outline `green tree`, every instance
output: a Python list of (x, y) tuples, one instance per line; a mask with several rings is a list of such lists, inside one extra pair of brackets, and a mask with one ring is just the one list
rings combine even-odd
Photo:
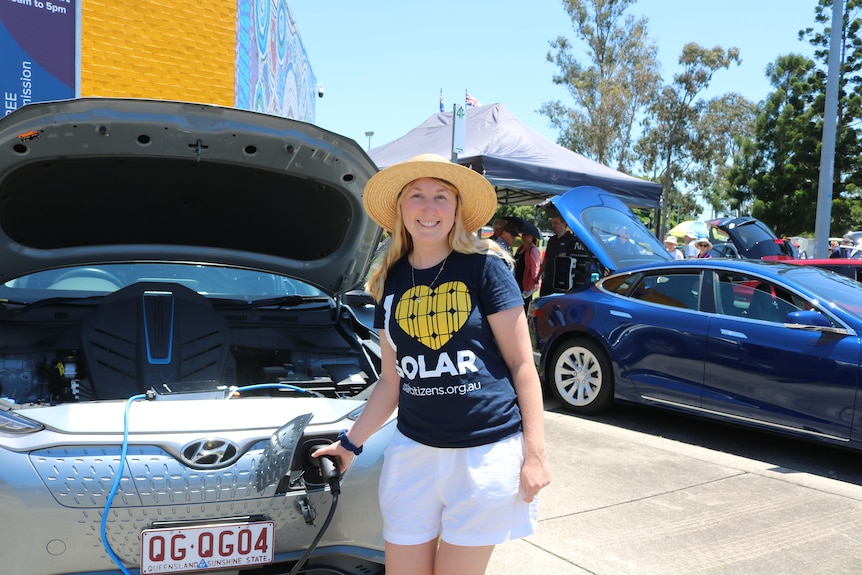
[(558, 144), (605, 165), (615, 165), (618, 170), (627, 172), (632, 163), (633, 133), (638, 116), (655, 95), (660, 79), (656, 45), (647, 37), (647, 19), (626, 15), (626, 11), (636, 0), (564, 0), (563, 4), (572, 21), (576, 35), (585, 45), (589, 62), (581, 62), (578, 58), (584, 51), (562, 35), (551, 42), (552, 50), (546, 58), (558, 66), (560, 72), (553, 77), (554, 84), (566, 86), (576, 105), (569, 109), (561, 101), (546, 102), (539, 111), (548, 117), (551, 125), (559, 130)]
[(698, 160), (688, 179), (699, 191), (700, 198), (710, 206), (715, 213), (727, 212), (731, 202), (731, 188), (728, 178), (733, 158), (739, 154), (746, 136), (753, 134), (757, 111), (757, 105), (736, 93), (729, 93), (708, 101), (704, 112), (695, 123), (695, 132), (699, 135), (693, 153)]
[[(736, 206), (749, 208), (751, 213), (771, 226), (779, 234), (812, 233), (815, 224), (821, 150), (831, 24), (832, 0), (819, 0), (815, 10), (815, 21), (824, 26), (820, 32), (810, 28), (799, 32), (800, 39), (807, 38), (815, 48), (814, 60), (793, 54), (779, 56), (767, 69), (767, 77), (774, 89), (759, 108), (753, 139), (743, 143), (729, 176), (734, 188), (733, 198)], [(862, 40), (859, 36), (862, 12), (862, 0), (846, 0), (842, 26), (836, 142), (832, 189), (832, 214), (831, 229), (837, 234), (862, 227), (862, 143), (859, 132), (862, 121)]]
[(729, 175), (733, 187), (732, 206), (762, 220), (779, 234), (792, 234), (813, 230), (814, 216), (819, 168), (819, 138), (811, 126), (819, 123), (815, 117), (813, 103), (820, 84), (813, 62), (803, 56), (790, 54), (779, 58), (767, 67), (767, 77), (774, 89), (760, 105), (753, 138), (742, 146)]
[(681, 72), (674, 75), (673, 82), (662, 89), (661, 95), (649, 106), (643, 132), (636, 149), (646, 172), (662, 182), (662, 209), (658, 228), (660, 236), (666, 231), (670, 208), (681, 203), (678, 188), (680, 184), (704, 185), (705, 174), (715, 170), (718, 162), (710, 153), (724, 146), (718, 144), (712, 145), (702, 134), (711, 110), (714, 116), (721, 107), (718, 103), (711, 104), (701, 97), (716, 71), (740, 62), (738, 49), (717, 47), (706, 49), (695, 43), (689, 43), (684, 46), (679, 62), (683, 68)]

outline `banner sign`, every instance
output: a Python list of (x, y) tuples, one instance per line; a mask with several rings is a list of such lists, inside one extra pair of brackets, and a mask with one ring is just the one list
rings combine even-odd
[(453, 104), (453, 127), (452, 146), (451, 159), (454, 163), (465, 148), (466, 122), (466, 109), (464, 105), (460, 104)]
[(77, 73), (76, 66), (77, 42), (76, 25), (78, 0), (0, 0), (0, 78), (0, 92), (2, 96), (4, 116), (31, 102), (75, 98)]

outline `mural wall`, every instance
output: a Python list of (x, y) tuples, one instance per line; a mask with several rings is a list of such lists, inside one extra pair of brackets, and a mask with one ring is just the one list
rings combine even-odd
[(235, 106), (241, 108), (313, 122), (315, 114), (316, 81), (286, 0), (239, 0), (237, 7)]

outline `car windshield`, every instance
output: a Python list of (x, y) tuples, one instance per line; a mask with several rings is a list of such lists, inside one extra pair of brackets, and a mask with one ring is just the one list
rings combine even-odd
[(591, 234), (605, 249), (603, 250), (614, 263), (614, 269), (620, 269), (641, 263), (661, 261), (671, 259), (664, 245), (642, 225), (632, 219), (634, 217), (603, 206), (596, 206), (582, 211), (580, 216), (584, 224)]
[(782, 273), (792, 284), (804, 286), (817, 296), (819, 304), (826, 309), (837, 308), (862, 320), (862, 283), (832, 271), (813, 266), (788, 266)]
[(327, 297), (325, 293), (310, 284), (286, 277), (258, 271), (201, 264), (139, 262), (68, 267), (43, 271), (23, 276), (0, 284), (0, 297), (8, 301), (27, 303), (58, 297), (70, 298), (103, 296), (139, 282), (169, 282), (183, 285), (206, 297), (239, 300), (250, 302), (288, 296)]

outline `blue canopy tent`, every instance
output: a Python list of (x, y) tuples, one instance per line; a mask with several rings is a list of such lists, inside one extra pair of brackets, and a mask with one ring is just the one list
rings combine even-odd
[[(495, 187), (501, 204), (526, 205), (536, 204), (552, 195), (559, 195), (574, 187), (588, 185), (599, 187), (610, 191), (631, 207), (660, 208), (661, 185), (628, 175), (596, 162), (569, 150), (545, 138), (524, 125), (500, 103), (474, 108), (467, 108), (465, 148), (457, 159), (458, 163), (483, 174)], [(429, 119), (400, 138), (371, 150), (370, 155), (379, 168), (384, 168), (423, 153), (436, 153), (445, 157), (451, 157), (453, 130), (453, 112), (433, 114)]]

